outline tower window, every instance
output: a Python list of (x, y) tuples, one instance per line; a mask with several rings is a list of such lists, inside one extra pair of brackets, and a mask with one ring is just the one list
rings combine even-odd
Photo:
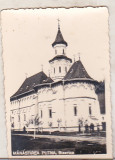
[(55, 50), (55, 54), (57, 54), (57, 50)]
[(52, 111), (53, 110), (49, 109), (49, 118), (52, 118)]
[(92, 114), (91, 105), (89, 108), (89, 115), (91, 115)]
[(41, 119), (43, 117), (43, 113), (41, 109)]
[(61, 73), (61, 67), (59, 67), (59, 73)]
[(64, 53), (64, 48), (63, 50), (63, 55)]
[(54, 74), (55, 72), (55, 67), (54, 69)]
[(77, 107), (74, 107), (74, 116), (77, 116)]
[(67, 74), (67, 67), (65, 67), (65, 71)]
[(26, 121), (26, 115), (24, 113), (24, 121)]

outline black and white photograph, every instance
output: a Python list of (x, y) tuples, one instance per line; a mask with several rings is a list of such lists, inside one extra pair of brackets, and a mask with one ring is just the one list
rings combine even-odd
[(73, 8), (67, 9), (63, 8), (31, 9), (5, 10), (1, 12), (2, 35), (4, 69), (5, 78), (4, 81), (5, 86), (6, 116), (8, 147), (9, 156), (14, 158), (19, 157), (27, 157), (64, 158), (65, 156), (73, 158), (105, 158), (112, 157), (111, 115), (110, 90), (110, 67), (109, 44), (108, 11), (106, 7), (98, 7), (96, 8), (88, 7), (86, 8)]

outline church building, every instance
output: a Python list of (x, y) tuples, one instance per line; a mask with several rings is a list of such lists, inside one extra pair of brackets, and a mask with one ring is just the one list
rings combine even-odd
[(80, 58), (76, 61), (72, 62), (72, 59), (67, 56), (66, 51), (68, 44), (64, 39), (61, 32), (60, 26), (58, 23), (58, 29), (55, 41), (51, 44), (54, 50), (54, 57), (49, 60), (50, 68), (50, 76), (48, 76), (42, 71), (32, 76), (25, 79), (25, 80), (15, 94), (10, 97), (11, 107), (11, 129), (13, 130), (22, 131), (24, 128), (27, 131), (32, 131), (35, 129), (42, 132), (45, 131), (51, 132), (58, 131), (68, 131), (66, 132), (77, 131), (88, 129), (84, 126), (91, 126), (92, 124), (94, 130), (98, 130), (96, 129), (103, 124), (101, 123), (103, 122), (97, 93), (96, 92), (96, 87), (99, 83), (99, 82), (90, 77), (80, 59)]

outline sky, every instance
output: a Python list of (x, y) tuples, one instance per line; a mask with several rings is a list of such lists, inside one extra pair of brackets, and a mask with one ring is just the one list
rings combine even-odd
[(104, 7), (95, 8), (90, 7), (86, 8), (80, 8), (62, 9), (64, 8), (56, 9), (31, 9), (7, 10), (2, 11), (1, 15), (2, 33), (3, 55), (4, 66), (5, 84), (5, 90), (6, 98), (9, 99), (16, 92), (27, 76), (31, 76), (41, 71), (41, 66), (43, 63), (43, 70), (48, 76), (48, 71), (50, 66), (48, 61), (53, 58), (55, 54), (52, 44), (55, 40), (58, 28), (58, 23), (57, 19), (60, 18), (60, 28), (65, 41), (68, 43), (67, 52), (66, 54), (68, 57), (73, 59), (74, 55), (77, 62), (78, 58), (78, 53), (80, 53), (80, 58), (85, 68), (90, 76), (96, 80), (100, 81), (106, 79), (109, 73), (109, 47), (108, 24), (108, 12), (106, 8)]

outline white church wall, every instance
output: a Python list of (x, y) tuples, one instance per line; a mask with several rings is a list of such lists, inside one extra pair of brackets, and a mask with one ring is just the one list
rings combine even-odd
[(15, 101), (10, 104), (12, 104), (11, 115), (11, 119), (15, 119), (11, 121), (14, 122), (14, 129), (21, 130), (23, 130), (23, 127), (27, 125), (32, 118), (33, 115), (34, 117), (35, 113), (35, 99), (33, 99), (33, 96), (35, 95), (29, 95), (31, 96), (27, 96), (20, 99), (16, 100)]
[[(93, 123), (96, 125), (97, 123), (101, 123), (102, 119), (102, 117), (100, 114), (100, 109), (99, 104), (96, 93), (95, 92), (95, 88), (93, 84), (90, 84), (78, 82), (77, 83), (64, 85), (60, 84), (56, 86), (52, 87), (47, 87), (39, 89), (37, 93), (23, 98), (16, 101), (12, 102), (12, 108), (11, 120), (14, 121), (14, 129), (23, 130), (24, 125), (27, 129), (27, 130), (31, 129), (35, 127), (35, 124), (31, 124), (31, 122), (30, 121), (34, 119), (37, 114), (40, 119), (40, 123), (41, 122), (39, 126), (44, 130), (42, 131), (49, 131), (51, 128), (53, 132), (54, 131), (60, 130), (61, 131), (77, 131), (79, 130), (78, 125), (79, 127), (79, 120), (81, 120), (85, 123), (87, 119), (87, 123)], [(89, 112), (89, 107), (91, 107), (91, 115)], [(75, 111), (74, 109), (76, 106), (76, 114), (75, 116)], [(49, 113), (51, 110), (51, 118), (49, 114)], [(93, 120), (95, 118), (98, 120)], [(20, 121), (19, 118), (19, 114), (20, 116)], [(12, 119), (13, 116), (14, 119)]]
[[(55, 104), (54, 104), (56, 112), (55, 115), (56, 116), (55, 121), (56, 126), (58, 127), (60, 124), (60, 127), (65, 127), (65, 113), (64, 102), (64, 98), (63, 100), (64, 96), (64, 89), (63, 85), (59, 85), (58, 87), (57, 85), (57, 95), (56, 93), (57, 99), (57, 103), (55, 100)], [(59, 125), (58, 124), (59, 122)]]
[[(49, 124), (53, 123), (52, 124), (52, 127), (56, 128), (57, 127), (64, 126), (64, 110), (63, 93), (63, 86), (61, 85), (59, 85), (51, 88), (41, 89), (39, 92), (38, 97), (39, 95), (38, 101), (39, 115), (41, 118), (41, 113), (42, 111), (42, 116), (41, 120), (43, 123), (43, 128), (49, 128)], [(53, 117), (49, 117), (49, 111), (51, 108), (52, 116)]]
[(58, 55), (66, 55), (66, 45), (62, 44), (57, 44), (54, 46), (55, 52), (55, 54)]
[[(42, 127), (44, 128), (48, 128), (48, 124), (49, 114), (48, 110), (49, 112), (49, 109), (52, 109), (51, 102), (42, 102), (44, 103), (39, 103), (39, 112), (40, 120), (42, 123)], [(42, 111), (42, 115), (41, 117), (41, 113)]]
[[(88, 97), (95, 98), (96, 100), (97, 97), (95, 93), (95, 89), (94, 85), (90, 84), (88, 84), (85, 82), (78, 82), (76, 83), (65, 85), (65, 98), (76, 97)], [(71, 90), (71, 95), (70, 93)]]
[[(52, 62), (50, 62), (51, 67), (50, 72), (51, 70), (51, 78), (55, 81), (61, 80), (66, 74), (70, 68), (71, 67), (71, 63), (67, 60), (63, 59), (59, 60), (56, 60)], [(58, 68), (61, 67), (61, 69)]]
[(52, 109), (52, 101), (53, 101), (55, 97), (52, 96), (52, 89), (50, 88), (44, 88), (39, 90), (38, 91), (38, 112), (40, 119), (40, 120), (42, 123), (42, 127), (44, 128), (48, 128), (49, 127), (48, 124), (48, 120), (46, 119), (49, 119), (49, 109), (53, 110)]
[[(93, 85), (91, 86), (87, 84), (77, 83), (79, 84), (70, 84), (66, 86), (65, 87), (65, 98), (66, 114), (66, 118), (67, 126), (73, 126), (78, 125), (78, 120), (80, 119), (84, 119), (84, 123), (86, 120), (91, 121), (88, 123), (91, 123), (92, 120), (94, 124), (95, 123), (100, 123), (100, 117), (101, 117), (99, 104), (96, 93), (95, 92)], [(77, 115), (75, 117), (74, 112), (74, 107), (76, 107), (77, 111)], [(93, 121), (90, 117), (98, 119), (98, 120)], [(91, 109), (91, 115), (89, 112), (89, 106)]]

